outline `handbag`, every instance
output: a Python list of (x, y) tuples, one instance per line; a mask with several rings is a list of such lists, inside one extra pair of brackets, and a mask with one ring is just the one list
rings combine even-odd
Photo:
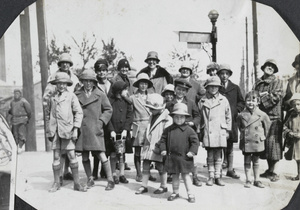
[(117, 154), (121, 154), (125, 153), (125, 147), (126, 149), (125, 144), (126, 139), (124, 138), (121, 139), (117, 139), (114, 143), (115, 150)]

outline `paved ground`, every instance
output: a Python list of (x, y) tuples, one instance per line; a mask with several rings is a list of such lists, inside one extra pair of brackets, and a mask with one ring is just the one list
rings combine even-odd
[[(135, 191), (142, 185), (135, 181), (135, 173), (132, 154), (127, 154), (127, 161), (132, 170), (124, 172), (127, 178), (128, 176), (129, 184), (122, 184), (116, 185), (115, 189), (111, 191), (105, 191), (106, 180), (98, 180), (93, 188), (84, 193), (72, 191), (73, 183), (70, 181), (66, 181), (63, 187), (55, 193), (47, 193), (53, 182), (52, 167), (52, 152), (43, 152), (43, 139), (42, 135), (38, 135), (38, 152), (24, 152), (18, 156), (17, 185), (16, 194), (37, 209), (66, 209), (136, 209), (181, 209), (185, 208), (192, 209), (271, 209), (281, 209), (287, 205), (299, 183), (291, 181), (290, 178), (296, 175), (296, 162), (283, 160), (280, 163), (281, 180), (275, 183), (271, 182), (267, 179), (262, 179), (263, 184), (265, 184), (266, 188), (260, 189), (253, 186), (249, 189), (244, 188), (245, 176), (243, 170), (243, 157), (240, 151), (236, 147), (234, 163), (236, 172), (242, 176), (238, 181), (224, 176), (223, 180), (227, 185), (223, 187), (215, 186), (210, 187), (205, 185), (193, 188), (196, 196), (196, 203), (192, 204), (188, 203), (184, 185), (182, 181), (180, 187), (180, 198), (172, 202), (167, 201), (167, 197), (172, 193), (172, 184), (168, 184), (169, 192), (159, 195), (154, 195), (153, 192), (159, 186), (159, 182), (149, 182), (149, 192), (142, 195), (135, 195)], [(199, 173), (203, 182), (205, 182), (207, 177), (207, 168), (202, 167), (205, 162), (206, 154), (205, 150), (201, 148), (199, 156)], [(79, 166), (81, 181), (86, 183), (86, 179), (81, 162), (81, 158), (79, 156)], [(261, 160), (260, 169), (262, 173), (267, 167), (266, 161)], [(151, 171), (158, 179), (158, 174), (156, 170)]]

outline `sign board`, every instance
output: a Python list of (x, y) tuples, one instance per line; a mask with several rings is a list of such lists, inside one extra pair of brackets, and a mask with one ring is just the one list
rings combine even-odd
[(207, 32), (193, 32), (183, 31), (179, 31), (179, 41), (182, 42), (199, 43), (210, 43), (211, 41), (211, 33)]
[(191, 49), (200, 49), (202, 44), (200, 43), (196, 43), (188, 42), (187, 45), (188, 48)]

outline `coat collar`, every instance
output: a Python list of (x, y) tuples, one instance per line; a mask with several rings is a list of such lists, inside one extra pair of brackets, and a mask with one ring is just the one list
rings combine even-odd
[(224, 96), (223, 96), (219, 93), (216, 97), (213, 103), (212, 103), (208, 97), (208, 94), (204, 96), (201, 100), (201, 102), (203, 105), (204, 106), (210, 109), (211, 109), (219, 105), (220, 105), (224, 98)]
[(261, 118), (262, 114), (258, 107), (253, 111), (252, 115), (250, 112), (250, 111), (245, 108), (240, 114), (243, 120), (246, 121), (245, 127), (246, 126), (248, 126), (259, 120)]
[(83, 88), (85, 87), (83, 87), (79, 89), (75, 94), (77, 95), (78, 99), (81, 104), (82, 107), (87, 106), (87, 105), (92, 103), (98, 100), (101, 95), (101, 93), (103, 94), (98, 88), (94, 87), (92, 92), (90, 96), (91, 97), (87, 97), (85, 93)]
[(269, 83), (273, 82), (276, 78), (276, 76), (274, 75), (272, 75), (267, 78), (265, 80), (263, 75), (260, 79), (259, 77), (256, 83), (256, 85), (260, 84), (261, 83)]
[(221, 86), (220, 90), (221, 93), (225, 92), (229, 92), (235, 88), (235, 85), (229, 80), (228, 79), (228, 83), (226, 88), (222, 87)]
[(67, 92), (69, 91), (64, 91), (59, 98), (59, 94), (58, 90), (56, 95), (55, 93), (54, 102), (55, 100), (58, 104), (59, 103), (66, 100), (67, 96)]

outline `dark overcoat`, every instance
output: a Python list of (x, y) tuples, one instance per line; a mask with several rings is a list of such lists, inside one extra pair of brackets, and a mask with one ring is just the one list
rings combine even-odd
[(82, 125), (80, 129), (80, 134), (78, 140), (76, 144), (76, 151), (80, 152), (85, 151), (105, 151), (104, 135), (103, 126), (108, 124), (109, 120), (111, 119), (112, 113), (112, 107), (106, 95), (101, 91), (98, 88), (94, 87), (91, 94), (88, 98), (84, 91), (83, 87), (74, 93), (78, 98), (83, 111), (83, 118)]
[(196, 132), (189, 126), (185, 124), (180, 126), (176, 125), (177, 124), (173, 124), (166, 128), (163, 133), (161, 139), (158, 143), (160, 151), (166, 151), (167, 153), (165, 164), (165, 170), (169, 173), (188, 173), (193, 171), (194, 165), (194, 157), (190, 158), (186, 155), (189, 151), (197, 155), (199, 145), (199, 141)]
[(245, 152), (249, 153), (256, 152), (261, 152), (265, 150), (265, 141), (267, 137), (269, 129), (270, 129), (271, 122), (267, 114), (263, 112), (257, 108), (252, 113), (246, 108), (238, 115), (237, 120), (237, 125), (240, 131), (240, 142), (239, 146), (242, 151)]
[(229, 132), (230, 135), (228, 141), (237, 142), (238, 142), (238, 128), (236, 123), (236, 119), (238, 115), (245, 107), (245, 101), (240, 89), (237, 85), (228, 80), (228, 84), (226, 88), (225, 87), (221, 87), (219, 90), (220, 93), (226, 97), (229, 102), (229, 103), (231, 110), (232, 121), (231, 132)]
[[(137, 88), (133, 87), (133, 80), (131, 80), (128, 76), (124, 77), (123, 77), (119, 74), (115, 75), (110, 81), (112, 84), (112, 85), (117, 81), (121, 81), (125, 82), (128, 86), (128, 91), (129, 95), (131, 95), (137, 90), (135, 89)], [(108, 94), (109, 98), (112, 94), (112, 88), (110, 88), (110, 90)]]

